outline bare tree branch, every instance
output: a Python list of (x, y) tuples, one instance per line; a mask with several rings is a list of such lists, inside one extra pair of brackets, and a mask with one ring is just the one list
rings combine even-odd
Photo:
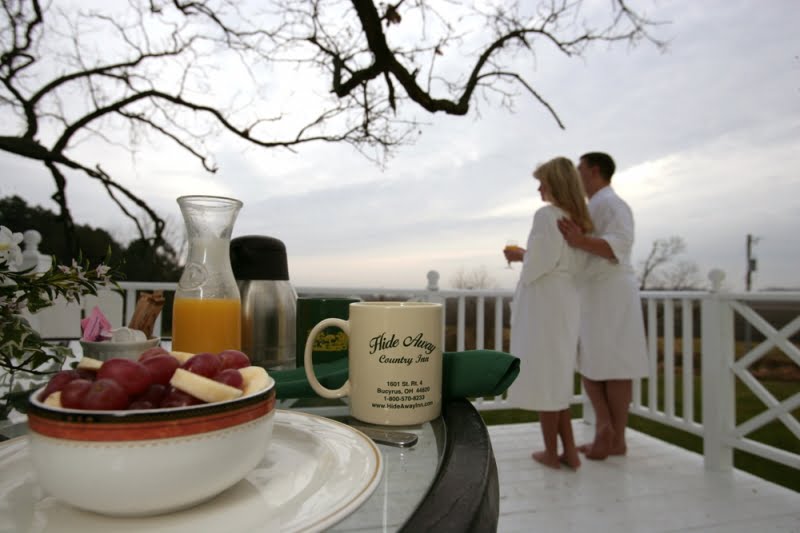
[[(380, 164), (397, 147), (409, 142), (419, 129), (415, 111), (464, 116), (474, 109), (478, 95), (489, 103), (509, 107), (522, 94), (543, 105), (561, 129), (566, 126), (519, 62), (521, 58), (534, 58), (541, 47), (552, 48), (569, 57), (581, 56), (593, 42), (664, 45), (649, 33), (658, 23), (631, 9), (624, 0), (610, 0), (608, 11), (584, 18), (580, 0), (500, 1), (483, 10), (447, 0), (376, 2), (372, 0), (265, 0), (250, 3), (233, 0), (129, 0), (127, 7), (112, 2), (94, 10), (51, 4), (42, 6), (38, 0), (0, 0), (0, 134), (0, 150), (44, 163), (55, 183), (54, 201), (69, 232), (74, 225), (68, 199), (68, 168), (100, 183), (121, 212), (134, 223), (141, 238), (160, 245), (165, 222), (139, 195), (101, 168), (100, 162), (79, 161), (75, 147), (89, 138), (119, 146), (118, 127), (128, 127), (134, 141), (142, 134), (168, 140), (209, 172), (217, 170), (204, 140), (218, 130), (256, 147), (293, 149), (308, 143), (345, 143)], [(291, 65), (312, 84), (324, 80), (300, 106), (290, 98), (283, 107), (273, 106), (263, 87), (271, 81), (264, 71)], [(253, 104), (236, 109), (230, 96), (220, 100), (216, 92), (229, 93), (228, 67), (231, 57), (251, 76), (252, 85), (241, 88)], [(132, 154), (137, 147), (128, 141)]]

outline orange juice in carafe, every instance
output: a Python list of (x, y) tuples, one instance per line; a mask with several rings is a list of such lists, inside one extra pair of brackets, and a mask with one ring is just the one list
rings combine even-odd
[(186, 225), (188, 245), (187, 259), (176, 290), (173, 308), (173, 337), (172, 346), (174, 350), (191, 353), (208, 352), (217, 353), (227, 349), (241, 349), (241, 300), (230, 262), (230, 241), (233, 224), (243, 203), (231, 198), (195, 195), (179, 197), (178, 202)]
[(240, 301), (236, 299), (215, 299), (175, 298), (173, 312), (173, 335), (172, 346), (173, 350), (191, 353), (209, 352), (217, 353), (227, 349), (241, 349), (241, 308)]

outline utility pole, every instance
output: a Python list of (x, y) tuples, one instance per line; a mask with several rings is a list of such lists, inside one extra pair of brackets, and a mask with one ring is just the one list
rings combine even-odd
[[(755, 257), (753, 257), (753, 248), (760, 238), (755, 237), (751, 234), (747, 234), (746, 243), (747, 270), (746, 273), (746, 289), (749, 293), (751, 289), (752, 273), (757, 270), (757, 261)], [(745, 320), (745, 344), (747, 352), (751, 349), (752, 341), (752, 335), (750, 323), (746, 318)]]
[(749, 293), (751, 289), (752, 273), (757, 270), (757, 261), (755, 257), (753, 257), (753, 247), (759, 240), (759, 238), (755, 237), (751, 234), (747, 234), (746, 243), (747, 270), (746, 273), (746, 289)]

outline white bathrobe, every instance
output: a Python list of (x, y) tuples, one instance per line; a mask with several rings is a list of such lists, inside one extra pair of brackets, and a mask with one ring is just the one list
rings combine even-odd
[(614, 252), (617, 262), (610, 261), (595, 255), (590, 255), (580, 285), (581, 306), (580, 341), (578, 368), (582, 375), (596, 381), (645, 377), (648, 373), (648, 364), (642, 312), (635, 272), (631, 263), (631, 254), (634, 238), (634, 220), (630, 207), (608, 186), (597, 192), (590, 200), (588, 206), (595, 227), (594, 236), (604, 239)]
[(556, 206), (548, 205), (536, 211), (527, 245), (527, 249), (512, 306), (511, 327), (511, 353), (521, 359), (520, 373), (509, 393), (513, 403), (523, 408), (541, 411), (555, 411), (567, 408), (573, 395), (573, 383), (576, 361), (579, 330), (579, 296), (575, 277), (585, 264), (586, 254), (567, 245), (557, 226), (557, 219), (568, 215)]

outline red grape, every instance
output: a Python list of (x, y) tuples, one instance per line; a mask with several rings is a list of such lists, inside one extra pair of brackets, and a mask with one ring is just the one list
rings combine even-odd
[(63, 407), (74, 409), (81, 409), (83, 400), (92, 384), (92, 381), (84, 379), (74, 379), (66, 384), (61, 391), (61, 395), (60, 400)]
[(194, 355), (183, 364), (182, 368), (193, 373), (207, 377), (212, 379), (221, 369), (221, 360), (219, 356), (215, 354), (207, 352)]
[(79, 379), (82, 379), (90, 381), (94, 381), (96, 378), (97, 371), (83, 368), (77, 368), (76, 371), (80, 377)]
[(156, 346), (148, 349), (141, 353), (138, 358), (138, 362), (143, 362), (148, 359), (154, 357), (164, 355), (172, 355), (168, 351), (161, 347)]
[(50, 380), (39, 398), (40, 401), (44, 401), (51, 393), (62, 390), (67, 383), (76, 379), (80, 379), (81, 375), (75, 370), (64, 370), (55, 374)]
[(153, 383), (141, 394), (133, 399), (132, 404), (133, 402), (142, 401), (147, 402), (154, 406), (159, 406), (166, 393), (168, 387), (162, 384)]
[(214, 380), (229, 386), (241, 389), (243, 388), (243, 378), (238, 369), (233, 368), (229, 368), (223, 370), (213, 377)]
[(144, 392), (153, 381), (153, 378), (147, 368), (141, 363), (132, 360), (120, 358), (113, 358), (104, 362), (97, 373), (98, 380), (105, 379), (110, 379), (115, 381), (122, 386), (127, 395), (134, 396)]
[(240, 351), (236, 350), (227, 350), (220, 352), (219, 356), (221, 363), (221, 367), (223, 370), (229, 368), (236, 369), (250, 366), (250, 361), (247, 355)]
[(164, 385), (168, 384), (175, 371), (180, 365), (179, 361), (170, 354), (155, 355), (140, 362), (150, 372), (153, 382)]
[(113, 410), (124, 409), (128, 406), (129, 398), (124, 387), (112, 379), (101, 378), (92, 383), (83, 399), (81, 407), (88, 410)]
[(204, 403), (197, 398), (175, 388), (170, 386), (161, 402), (160, 407), (165, 408), (189, 406)]

